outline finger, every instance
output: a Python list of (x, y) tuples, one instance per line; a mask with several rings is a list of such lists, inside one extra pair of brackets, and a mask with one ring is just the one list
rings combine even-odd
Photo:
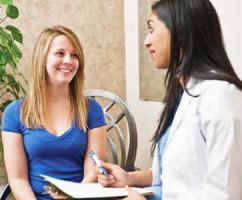
[(115, 181), (114, 179), (106, 179), (98, 178), (98, 182), (103, 186), (106, 187), (111, 185), (116, 182)]
[(115, 177), (111, 174), (105, 175), (101, 173), (99, 173), (98, 172), (97, 177), (101, 179), (108, 180), (115, 179)]
[(116, 167), (116, 165), (102, 161), (100, 161), (101, 165), (105, 168), (110, 171), (113, 171)]
[(108, 187), (110, 185), (108, 181), (98, 179), (98, 182), (104, 187)]

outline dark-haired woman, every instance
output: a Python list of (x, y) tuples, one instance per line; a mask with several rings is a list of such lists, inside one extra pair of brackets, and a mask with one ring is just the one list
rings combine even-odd
[[(152, 170), (132, 172), (125, 172), (119, 166), (102, 163), (111, 173), (108, 177), (98, 174), (99, 180), (104, 186), (138, 186), (157, 185), (161, 188), (158, 199), (173, 200), (242, 200), (242, 161), (241, 157), (242, 149), (242, 83), (236, 74), (229, 60), (223, 45), (222, 35), (219, 20), (216, 12), (209, 0), (160, 0), (153, 4), (151, 17), (147, 21), (149, 32), (144, 42), (150, 53), (156, 67), (160, 69), (167, 69), (166, 80), (167, 93), (164, 99), (165, 106), (162, 112), (159, 124), (154, 136), (152, 150), (154, 157)], [(129, 189), (129, 195), (126, 199), (144, 199), (144, 197)]]

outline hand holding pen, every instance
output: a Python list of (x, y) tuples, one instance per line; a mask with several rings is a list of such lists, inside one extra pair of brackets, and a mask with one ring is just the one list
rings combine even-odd
[(97, 173), (98, 181), (102, 186), (107, 187), (109, 186), (114, 187), (123, 187), (128, 185), (130, 178), (129, 173), (124, 170), (119, 166), (114, 164), (108, 163), (101, 161), (100, 162), (101, 166), (108, 172), (108, 175), (104, 175), (104, 173), (100, 172), (100, 169), (99, 171), (98, 175)]

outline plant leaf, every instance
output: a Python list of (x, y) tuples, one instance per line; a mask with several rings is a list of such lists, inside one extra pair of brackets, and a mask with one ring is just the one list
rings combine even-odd
[(21, 50), (19, 48), (15, 43), (15, 42), (12, 43), (12, 47), (11, 50), (13, 51), (11, 51), (15, 57), (19, 58), (19, 60), (22, 56)]
[(4, 46), (5, 47), (9, 47), (9, 43), (11, 43), (12, 39), (11, 34), (4, 31), (0, 31), (0, 45)]
[(14, 76), (11, 74), (5, 74), (5, 76), (8, 80), (9, 84), (13, 83), (11, 82), (16, 82)]
[(7, 106), (7, 105), (11, 103), (12, 101), (8, 99), (9, 100), (7, 100), (0, 104), (1, 105), (0, 110), (0, 112), (3, 112)]
[(0, 58), (0, 65), (4, 65), (5, 66), (8, 62), (9, 59), (11, 59), (11, 56), (10, 56), (8, 51), (4, 50), (6, 51), (0, 49), (0, 53), (1, 57)]
[(14, 41), (12, 44), (11, 51), (12, 59), (15, 64), (17, 64), (19, 60), (22, 56), (22, 54), (20, 50), (16, 44), (15, 43)]
[(8, 62), (14, 71), (15, 70), (17, 69), (17, 66), (15, 62), (11, 59), (12, 60), (8, 60)]
[(8, 5), (6, 9), (6, 15), (11, 18), (14, 19), (18, 17), (19, 16), (19, 12), (17, 7), (13, 5)]
[(13, 89), (14, 90), (15, 90), (17, 94), (20, 92), (19, 81), (18, 83), (15, 79), (15, 83), (14, 81), (11, 86)]
[(10, 93), (14, 96), (15, 99), (18, 99), (18, 95), (15, 91), (8, 88), (5, 90)]
[(12, 0), (0, 0), (0, 4), (4, 4), (7, 5), (12, 4)]
[(20, 86), (21, 90), (25, 96), (26, 92), (26, 91), (24, 87), (20, 84), (19, 86)]
[[(7, 61), (4, 55), (3, 56), (4, 52), (2, 51), (0, 51), (0, 56), (1, 54), (0, 61), (0, 65), (2, 69), (2, 65), (3, 66), (7, 64)], [(1, 68), (0, 70), (1, 72)]]
[(5, 28), (9, 30), (11, 33), (14, 40), (17, 41), (22, 44), (23, 42), (23, 36), (21, 32), (15, 27), (10, 25), (7, 25)]
[(5, 73), (5, 65), (0, 65), (0, 80), (2, 80), (2, 77)]

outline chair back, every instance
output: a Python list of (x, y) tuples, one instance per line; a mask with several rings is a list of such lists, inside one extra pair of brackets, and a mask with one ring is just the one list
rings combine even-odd
[(0, 185), (0, 200), (6, 200), (9, 195), (11, 192), (10, 187), (8, 183), (7, 183)]
[(125, 170), (130, 171), (136, 170), (134, 165), (136, 156), (137, 148), (137, 133), (135, 120), (126, 103), (122, 98), (108, 91), (96, 89), (85, 90), (85, 96), (93, 98), (102, 106), (106, 121), (107, 125), (107, 132), (108, 152), (108, 156), (107, 161), (117, 164), (124, 168)]

